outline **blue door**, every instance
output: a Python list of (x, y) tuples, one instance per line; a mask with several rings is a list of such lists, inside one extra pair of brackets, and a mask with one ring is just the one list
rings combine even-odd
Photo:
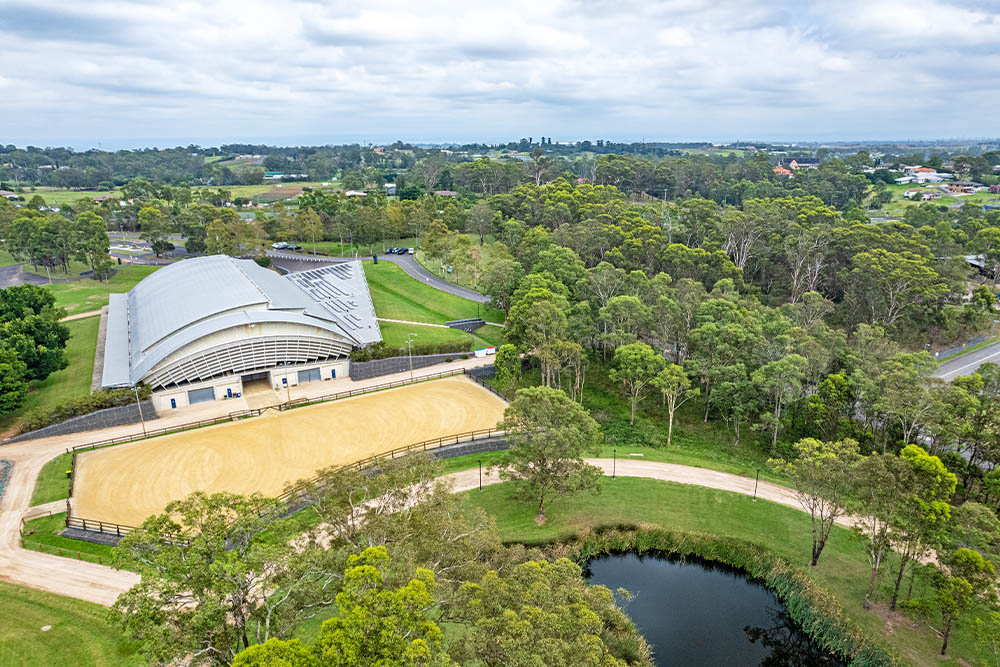
[(334, 367), (331, 371), (331, 379), (335, 379), (336, 377), (336, 370)]
[(283, 377), (282, 380), (282, 384), (283, 386), (287, 386), (287, 377)]
[(174, 409), (177, 407), (176, 404), (176, 400), (173, 398), (171, 398), (170, 401), (171, 408)]
[(228, 398), (232, 398), (233, 397), (233, 393), (231, 388), (228, 388), (227, 391), (227, 396)]

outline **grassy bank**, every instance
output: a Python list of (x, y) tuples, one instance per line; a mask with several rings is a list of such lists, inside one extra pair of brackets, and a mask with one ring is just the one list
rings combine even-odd
[(69, 494), (70, 479), (66, 475), (72, 464), (72, 452), (67, 452), (56, 457), (45, 464), (36, 479), (35, 486), (31, 500), (31, 507), (59, 500), (68, 498)]
[(56, 305), (66, 310), (69, 315), (99, 310), (108, 303), (108, 295), (112, 293), (127, 292), (141, 280), (159, 268), (158, 266), (130, 265), (117, 266), (117, 273), (106, 281), (87, 279), (66, 283), (56, 283), (49, 287), (56, 297)]
[(0, 650), (0, 664), (4, 667), (34, 667), (38, 665), (84, 665), (98, 667), (123, 666), (136, 666), (145, 664), (135, 645), (125, 640), (120, 631), (108, 622), (106, 608), (93, 604), (12, 585), (0, 582)]
[(17, 410), (0, 419), (0, 426), (10, 425), (26, 412), (37, 408), (50, 409), (71, 399), (87, 395), (90, 391), (100, 318), (95, 316), (66, 322), (71, 334), (66, 347), (66, 356), (69, 362), (68, 368), (50, 374), (44, 381), (33, 381), (29, 387), (29, 394), (23, 405)]
[[(810, 524), (808, 515), (796, 509), (761, 500), (755, 502), (743, 495), (694, 486), (637, 478), (622, 478), (605, 480), (600, 495), (582, 495), (555, 501), (547, 511), (548, 523), (539, 527), (534, 521), (536, 506), (511, 499), (509, 485), (497, 485), (466, 493), (470, 503), (481, 508), (496, 519), (503, 540), (539, 545), (585, 536), (602, 527), (636, 526), (702, 533), (750, 542), (797, 566), (811, 580), (831, 594), (847, 618), (865, 632), (884, 641), (910, 664), (925, 665), (956, 664), (939, 659), (940, 638), (924, 624), (902, 615), (863, 611), (861, 605), (867, 580), (868, 565), (862, 544), (845, 528), (834, 529), (817, 568), (807, 568), (810, 548)], [(954, 631), (950, 657), (971, 662), (987, 658), (973, 640), (966, 624)], [(919, 578), (913, 588), (916, 595), (924, 590), (926, 583)], [(883, 579), (883, 587), (888, 584), (888, 574)]]
[(396, 265), (384, 261), (377, 264), (367, 261), (363, 264), (377, 316), (385, 318), (439, 324), (452, 320), (480, 317), (495, 322), (503, 322), (503, 313), (470, 300), (447, 293), (412, 278)]
[(106, 565), (110, 563), (112, 554), (111, 546), (63, 537), (58, 534), (65, 528), (66, 512), (50, 515), (26, 521), (22, 533), (22, 544), (24, 548), (74, 559), (87, 561)]

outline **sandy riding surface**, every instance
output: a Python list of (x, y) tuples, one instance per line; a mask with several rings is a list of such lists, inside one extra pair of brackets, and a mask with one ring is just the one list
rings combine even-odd
[(136, 526), (169, 503), (194, 491), (279, 494), (289, 482), (314, 475), (316, 470), (329, 465), (349, 463), (422, 440), (496, 426), (506, 406), (503, 401), (467, 378), (454, 377), (264, 416), (135, 443), (79, 454), (74, 485), (75, 514), (81, 517)]

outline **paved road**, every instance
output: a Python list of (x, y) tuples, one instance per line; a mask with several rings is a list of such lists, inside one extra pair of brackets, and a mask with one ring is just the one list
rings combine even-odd
[(0, 289), (27, 284), (43, 285), (48, 284), (48, 279), (34, 274), (23, 272), (19, 263), (14, 265), (0, 267)]
[(412, 255), (379, 255), (379, 261), (389, 261), (399, 266), (410, 276), (420, 281), (428, 284), (442, 291), (484, 304), (488, 302), (489, 298), (474, 290), (457, 285), (435, 275), (423, 268)]
[(987, 362), (1000, 363), (1000, 342), (998, 342), (942, 363), (935, 374), (936, 377), (949, 381), (959, 376), (965, 376), (973, 374), (980, 365)]

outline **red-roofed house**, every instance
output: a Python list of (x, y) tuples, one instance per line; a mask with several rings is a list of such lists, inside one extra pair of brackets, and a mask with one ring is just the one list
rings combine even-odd
[(774, 174), (780, 177), (790, 177), (794, 174), (790, 170), (779, 166), (773, 169)]

